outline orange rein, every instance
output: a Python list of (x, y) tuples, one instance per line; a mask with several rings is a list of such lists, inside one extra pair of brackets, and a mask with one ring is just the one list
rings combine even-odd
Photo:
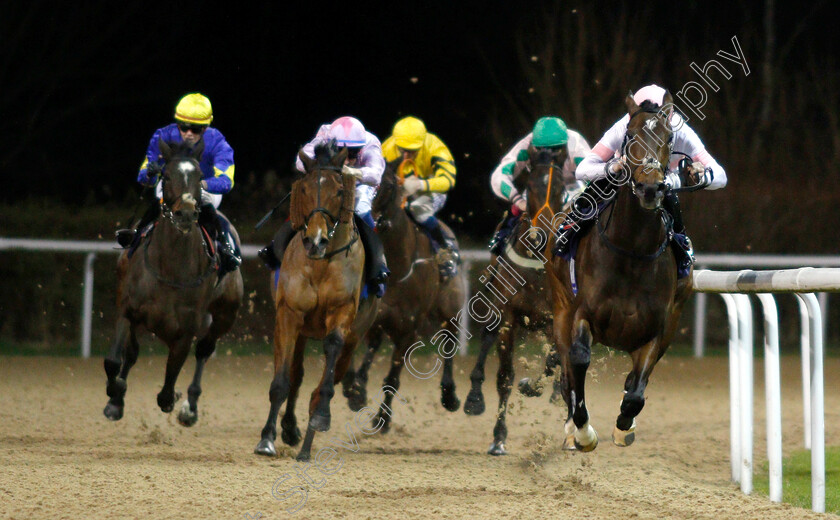
[(545, 209), (548, 209), (551, 213), (553, 219), (554, 213), (549, 202), (551, 194), (554, 164), (552, 163), (550, 167), (546, 198), (543, 205), (537, 212), (531, 220), (532, 226), (537, 228), (537, 219)]
[[(404, 159), (398, 167), (396, 173), (398, 186), (402, 186), (404, 183), (406, 175), (406, 169), (411, 168), (412, 175), (416, 170), (416, 166), (414, 160), (410, 159)], [(399, 206), (403, 209), (405, 208), (407, 201), (407, 197), (403, 197)]]

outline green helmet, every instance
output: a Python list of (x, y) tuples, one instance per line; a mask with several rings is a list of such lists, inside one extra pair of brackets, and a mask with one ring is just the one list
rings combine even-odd
[(568, 141), (568, 136), (567, 127), (563, 120), (557, 117), (543, 117), (538, 120), (533, 129), (532, 144), (535, 147), (553, 147), (566, 145)]

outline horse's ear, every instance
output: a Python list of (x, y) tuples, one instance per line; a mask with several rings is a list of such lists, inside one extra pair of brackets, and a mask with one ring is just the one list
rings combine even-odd
[(158, 142), (159, 150), (164, 162), (169, 162), (169, 161), (173, 154), (172, 146), (164, 140), (159, 140)]
[(633, 115), (633, 114), (639, 110), (639, 106), (638, 106), (633, 98), (633, 94), (631, 90), (625, 100), (626, 106), (629, 114)]
[(304, 170), (307, 172), (311, 171), (317, 163), (317, 160), (311, 158), (304, 152), (303, 148), (301, 148), (298, 155), (304, 165)]
[(665, 117), (665, 121), (669, 121), (674, 111), (673, 97), (667, 89), (663, 97), (663, 104), (662, 111)]
[(200, 162), (203, 152), (205, 148), (205, 143), (204, 139), (201, 139), (195, 148), (192, 150), (191, 155), (195, 160)]
[(332, 158), (331, 163), (334, 166), (339, 167), (343, 166), (348, 155), (348, 151), (346, 147), (345, 147), (337, 154)]
[(534, 147), (532, 143), (530, 143), (528, 147), (527, 151), (529, 158), (533, 158), (536, 157), (537, 152), (535, 147)]

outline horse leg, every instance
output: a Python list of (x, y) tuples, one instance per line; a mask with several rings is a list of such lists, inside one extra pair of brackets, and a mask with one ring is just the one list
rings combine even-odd
[(368, 374), (376, 353), (380, 347), (382, 342), (382, 334), (380, 330), (369, 335), (368, 339), (369, 343), (361, 364), (356, 372), (352, 385), (345, 395), (348, 399), (349, 408), (353, 411), (360, 411), (367, 403), (367, 397), (366, 388), (368, 381)]
[(106, 393), (110, 399), (102, 412), (109, 420), (116, 421), (122, 419), (124, 408), (124, 398), (127, 388), (126, 377), (131, 367), (136, 361), (139, 348), (131, 322), (126, 317), (121, 317), (117, 322), (115, 338), (109, 352), (104, 361), (104, 366), (107, 377)]
[(443, 370), (440, 386), (441, 390), (441, 403), (444, 408), (451, 412), (457, 411), (460, 407), (460, 401), (457, 396), (455, 390), (455, 384), (453, 376), (454, 352), (453, 355), (444, 357)]
[(514, 376), (513, 359), (514, 341), (516, 329), (515, 325), (509, 325), (503, 333), (497, 348), (499, 359), (499, 366), (496, 383), (499, 400), (496, 423), (493, 430), (494, 440), (487, 454), (496, 456), (508, 454), (505, 445), (507, 435), (506, 418), (507, 402), (511, 392), (512, 383)]
[[(554, 369), (559, 363), (559, 357), (554, 353), (549, 353), (546, 358), (544, 371), (534, 383), (528, 376), (519, 381), (518, 386), (520, 393), (527, 397), (540, 397), (543, 393), (544, 389), (545, 379), (555, 375)], [(557, 397), (561, 391), (559, 384), (555, 381), (552, 395), (549, 402), (554, 403), (557, 401)]]
[(212, 304), (210, 312), (212, 319), (211, 324), (206, 335), (197, 341), (195, 354), (196, 360), (196, 367), (192, 382), (188, 388), (188, 399), (183, 403), (178, 416), (178, 422), (184, 426), (192, 426), (198, 421), (197, 402), (202, 392), (201, 381), (205, 364), (215, 350), (217, 340), (231, 329), (236, 317), (239, 304), (239, 297), (228, 295), (231, 291), (227, 290), (223, 298), (218, 300)]
[(282, 301), (277, 307), (274, 336), (274, 374), (269, 392), (270, 408), (267, 420), (261, 432), (261, 439), (254, 450), (255, 454), (267, 456), (276, 456), (276, 451), (274, 443), (276, 439), (276, 422), (280, 407), (290, 394), (291, 384), (291, 365), (303, 362), (297, 357), (302, 357), (303, 352), (297, 349), (299, 332), (302, 321), (297, 315), (282, 307)]
[(575, 426), (574, 443), (576, 449), (586, 452), (594, 450), (598, 443), (597, 433), (589, 423), (589, 416), (585, 401), (585, 377), (590, 363), (592, 339), (589, 323), (584, 319), (577, 319), (576, 322), (574, 335), (569, 353), (570, 373), (571, 377), (570, 381), (572, 388), (571, 392), (572, 418)]
[(203, 374), (203, 370), (206, 362), (215, 350), (217, 338), (224, 332), (218, 332), (217, 322), (213, 321), (207, 335), (200, 339), (196, 344), (195, 356), (196, 360), (196, 365), (193, 379), (188, 389), (188, 398), (182, 405), (178, 415), (178, 422), (183, 426), (188, 427), (194, 425), (198, 419), (197, 405), (198, 399), (202, 392), (201, 385), (201, 379)]
[(480, 350), (478, 356), (475, 366), (470, 376), (471, 382), (471, 388), (464, 405), (464, 412), (468, 415), (481, 415), (485, 410), (485, 405), (483, 393), (481, 388), (485, 378), (484, 372), (486, 359), (490, 349), (499, 337), (498, 326), (492, 330), (486, 327), (482, 329)]
[(323, 341), (323, 346), (325, 357), (325, 366), (320, 383), (313, 391), (310, 402), (310, 417), (305, 438), (301, 449), (296, 458), (300, 461), (310, 461), (311, 446), (316, 431), (324, 432), (329, 430), (331, 421), (330, 402), (334, 394), (336, 367), (336, 361), (344, 345), (344, 337), (341, 331), (334, 328)]
[[(383, 387), (390, 387), (398, 392), (400, 385), (400, 375), (404, 361), (404, 355), (409, 345), (408, 342), (400, 341), (395, 344), (391, 362), (391, 367), (383, 382)], [(384, 392), (385, 396), (380, 406), (379, 412), (373, 420), (374, 427), (378, 427), (379, 423), (382, 425), (379, 431), (386, 434), (390, 429), (391, 415), (393, 410), (392, 406), (393, 394), (390, 392)]]
[(163, 413), (170, 413), (174, 408), (174, 404), (180, 397), (180, 392), (175, 393), (175, 384), (185, 361), (189, 353), (191, 345), (192, 334), (188, 334), (169, 345), (169, 352), (165, 374), (164, 384), (157, 396), (157, 403)]
[(295, 349), (290, 372), (290, 388), (284, 416), (281, 420), (281, 437), (284, 443), (291, 446), (297, 445), (301, 438), (301, 432), (297, 425), (297, 421), (295, 413), (295, 406), (304, 374), (303, 362), (304, 356), (304, 350), (307, 339), (301, 336), (296, 342)]
[(621, 403), (620, 413), (617, 419), (613, 434), (613, 442), (618, 446), (625, 447), (631, 445), (635, 439), (635, 418), (641, 411), (645, 403), (644, 393), (652, 370), (664, 351), (659, 348), (660, 338), (656, 338), (631, 354), (634, 367), (625, 380), (624, 396)]

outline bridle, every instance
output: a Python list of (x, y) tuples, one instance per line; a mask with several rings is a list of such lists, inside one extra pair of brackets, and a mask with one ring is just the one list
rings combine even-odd
[[(316, 167), (317, 173), (316, 182), (317, 186), (316, 197), (316, 207), (309, 212), (304, 218), (302, 230), (305, 234), (307, 230), (310, 218), (319, 213), (324, 215), (329, 223), (327, 234), (327, 242), (331, 241), (341, 221), (340, 216), (340, 212), (345, 210), (346, 195), (343, 187), (339, 192), (341, 196), (341, 205), (339, 211), (339, 216), (335, 215), (322, 205), (321, 196), (321, 175), (324, 170), (336, 172), (340, 177), (341, 173), (341, 168), (333, 165), (320, 165)], [(327, 259), (341, 252), (346, 251), (358, 240), (358, 233), (354, 233), (353, 236), (347, 244), (337, 249), (324, 254), (321, 259)]]
[[(195, 203), (195, 209), (189, 223), (191, 227), (198, 222), (199, 215), (200, 193), (199, 194), (199, 200), (195, 200), (191, 193), (187, 192), (183, 194), (173, 202), (167, 202), (165, 198), (166, 191), (165, 189), (167, 181), (171, 180), (169, 173), (166, 171), (162, 174), (161, 181), (161, 188), (162, 194), (160, 208), (162, 217), (168, 220), (174, 226), (183, 232), (182, 225), (174, 214), (181, 209), (181, 205), (188, 200), (192, 198)], [(191, 159), (181, 159), (183, 160), (192, 163), (196, 171), (200, 172), (198, 163)], [(167, 163), (166, 170), (172, 167)], [(176, 163), (169, 163), (174, 165)]]

